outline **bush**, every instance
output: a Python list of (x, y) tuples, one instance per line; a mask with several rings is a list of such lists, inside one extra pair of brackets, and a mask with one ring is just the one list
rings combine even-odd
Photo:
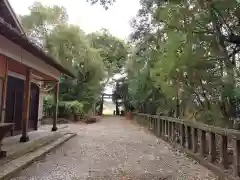
[(70, 120), (78, 121), (82, 119), (84, 113), (83, 109), (84, 105), (81, 102), (77, 101), (62, 101), (60, 102), (59, 103), (59, 113), (60, 117), (66, 117)]
[(83, 104), (78, 101), (60, 101), (59, 104), (59, 108), (60, 112), (61, 112), (67, 115), (72, 114), (82, 114), (83, 112)]
[(73, 114), (77, 115), (78, 114), (82, 114), (83, 113), (83, 109), (84, 105), (78, 101), (73, 101), (72, 103), (71, 101), (71, 106)]
[(55, 108), (53, 96), (49, 95), (45, 96), (45, 97), (43, 101), (43, 107), (44, 115), (47, 116), (52, 116), (54, 111), (54, 106)]
[[(61, 117), (66, 117), (73, 120), (75, 118), (76, 120), (76, 116), (83, 116), (84, 112), (84, 107), (83, 103), (80, 102), (76, 100), (77, 101), (59, 101), (58, 108), (58, 116)], [(54, 100), (53, 96), (52, 96), (49, 95), (44, 98), (44, 104), (43, 106), (44, 110), (44, 114), (47, 116), (53, 116), (54, 110), (55, 112), (55, 107)]]

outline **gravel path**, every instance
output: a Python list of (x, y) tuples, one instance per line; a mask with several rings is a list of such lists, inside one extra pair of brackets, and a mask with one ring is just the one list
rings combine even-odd
[(53, 152), (47, 155), (45, 159), (37, 162), (21, 172), (14, 180), (100, 180), (178, 180), (217, 180), (217, 178), (208, 170), (187, 157), (183, 154), (173, 149), (165, 142), (160, 140), (137, 125), (132, 124), (126, 120), (118, 118), (109, 117), (102, 119), (100, 123), (86, 125), (82, 124), (73, 125), (69, 125), (70, 130), (78, 133), (78, 135)]

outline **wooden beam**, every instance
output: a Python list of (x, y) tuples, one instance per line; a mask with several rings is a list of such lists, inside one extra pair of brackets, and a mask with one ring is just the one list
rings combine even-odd
[(22, 128), (22, 137), (20, 138), (20, 142), (25, 142), (29, 141), (28, 132), (28, 123), (29, 119), (30, 103), (31, 87), (32, 71), (30, 68), (27, 68), (26, 73), (26, 79), (24, 83), (24, 106), (23, 111)]
[(2, 97), (1, 112), (1, 123), (4, 123), (5, 122), (6, 106), (7, 91), (8, 77), (8, 61), (6, 57), (7, 56), (4, 56), (5, 62), (5, 68), (3, 86)]
[(55, 104), (55, 110), (53, 120), (53, 124), (52, 131), (56, 131), (58, 130), (57, 125), (58, 112), (58, 108), (59, 94), (59, 82), (57, 82), (55, 86), (54, 96)]

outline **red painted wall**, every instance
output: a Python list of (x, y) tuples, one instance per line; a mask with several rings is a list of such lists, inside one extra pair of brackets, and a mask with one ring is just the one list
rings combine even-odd
[(5, 57), (2, 55), (0, 55), (0, 77), (4, 77), (5, 75), (5, 70), (6, 64)]
[(8, 62), (8, 70), (18, 73), (24, 75), (26, 75), (26, 66), (22, 64), (17, 62), (17, 61), (9, 59)]

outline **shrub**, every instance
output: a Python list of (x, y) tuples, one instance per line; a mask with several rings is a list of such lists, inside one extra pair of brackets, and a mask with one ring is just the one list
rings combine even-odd
[[(76, 115), (83, 115), (84, 113), (84, 107), (83, 103), (80, 102), (76, 100), (77, 101), (59, 101), (58, 108), (58, 113), (59, 117), (68, 117), (68, 119), (71, 115), (72, 117)], [(55, 106), (53, 96), (49, 96), (51, 95), (44, 97), (44, 104), (43, 106), (44, 110), (44, 114), (48, 116), (53, 116), (54, 110), (55, 110)]]
[(73, 112), (75, 114), (82, 114), (83, 113), (83, 109), (84, 105), (78, 101), (75, 101), (71, 102), (72, 113)]
[(60, 101), (59, 104), (59, 114), (60, 114), (64, 116), (74, 115), (83, 114), (83, 104), (78, 101)]
[(48, 95), (44, 97), (43, 103), (43, 107), (44, 115), (48, 116), (52, 116), (54, 111), (54, 106), (55, 108), (53, 96), (49, 95)]

